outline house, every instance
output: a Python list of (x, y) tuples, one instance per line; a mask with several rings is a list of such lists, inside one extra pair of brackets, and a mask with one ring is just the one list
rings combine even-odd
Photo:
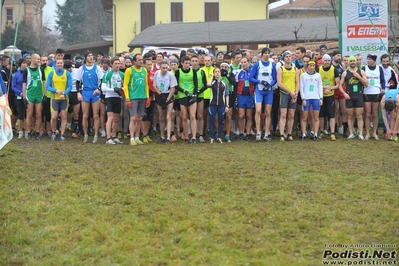
[[(35, 32), (40, 32), (43, 28), (43, 8), (46, 3), (46, 0), (23, 0), (22, 3), (20, 15), (21, 15), (21, 21), (24, 19), (30, 24)], [(1, 18), (1, 28), (3, 32), (7, 24), (15, 25), (18, 18), (18, 13), (20, 0), (8, 0), (2, 1), (0, 3), (3, 2)]]
[[(274, 0), (267, 1), (261, 0), (249, 0), (245, 1), (241, 0), (180, 0), (167, 1), (163, 0), (102, 0), (103, 6), (106, 10), (112, 10), (114, 17), (114, 34), (113, 38), (114, 42), (114, 51), (120, 52), (128, 49), (128, 44), (141, 32), (152, 25), (182, 22), (199, 22), (222, 21), (257, 20), (268, 19), (268, 4), (276, 1)], [(172, 38), (174, 34), (179, 35), (178, 30), (169, 37)]]

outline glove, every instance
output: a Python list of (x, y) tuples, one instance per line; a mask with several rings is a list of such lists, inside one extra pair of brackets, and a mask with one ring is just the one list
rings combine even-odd
[(226, 77), (228, 73), (228, 71), (224, 69), (222, 69), (221, 72), (221, 76)]
[(113, 89), (115, 93), (117, 93), (120, 97), (122, 94), (122, 89), (121, 88), (117, 88), (117, 87)]
[(45, 94), (42, 98), (42, 104), (47, 102), (47, 97)]
[(146, 102), (145, 104), (146, 108), (150, 107), (151, 103), (150, 99), (148, 98), (147, 97)]
[(132, 108), (132, 103), (130, 99), (126, 99), (126, 105), (128, 108)]
[(271, 88), (270, 84), (266, 81), (264, 80), (263, 79), (260, 83), (264, 86), (264, 90), (270, 90)]

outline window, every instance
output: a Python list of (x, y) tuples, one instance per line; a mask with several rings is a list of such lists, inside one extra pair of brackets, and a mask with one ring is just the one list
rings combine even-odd
[(205, 3), (205, 22), (215, 21), (219, 21), (219, 3)]
[(171, 5), (171, 22), (183, 22), (183, 3), (172, 2)]
[(155, 25), (155, 3), (141, 3), (141, 31), (153, 25)]
[(7, 21), (13, 21), (13, 9), (9, 8), (7, 8), (6, 11)]

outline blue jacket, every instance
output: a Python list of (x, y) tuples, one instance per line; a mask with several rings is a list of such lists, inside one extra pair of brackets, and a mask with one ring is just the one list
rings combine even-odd
[(12, 78), (12, 90), (15, 92), (16, 96), (20, 96), (22, 92), (23, 76), (23, 72), (24, 72), (21, 68), (14, 73), (14, 74)]

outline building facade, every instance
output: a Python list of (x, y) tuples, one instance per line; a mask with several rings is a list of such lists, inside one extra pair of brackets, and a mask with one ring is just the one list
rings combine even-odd
[[(170, 1), (160, 0), (102, 0), (104, 8), (113, 10), (114, 16), (114, 51), (120, 52), (128, 49), (127, 45), (142, 31), (153, 25), (165, 23), (188, 22), (229, 21), (268, 19), (268, 4), (276, 1), (254, 0), (245, 1), (241, 0), (174, 0)], [(174, 33), (179, 35), (179, 32)]]
[[(46, 0), (23, 0), (22, 3), (20, 15), (21, 17), (21, 21), (24, 19), (31, 25), (35, 32), (40, 32), (43, 28), (43, 8), (46, 3)], [(7, 24), (15, 25), (18, 18), (19, 0), (5, 0), (2, 9), (1, 23), (2, 32), (3, 32)]]

